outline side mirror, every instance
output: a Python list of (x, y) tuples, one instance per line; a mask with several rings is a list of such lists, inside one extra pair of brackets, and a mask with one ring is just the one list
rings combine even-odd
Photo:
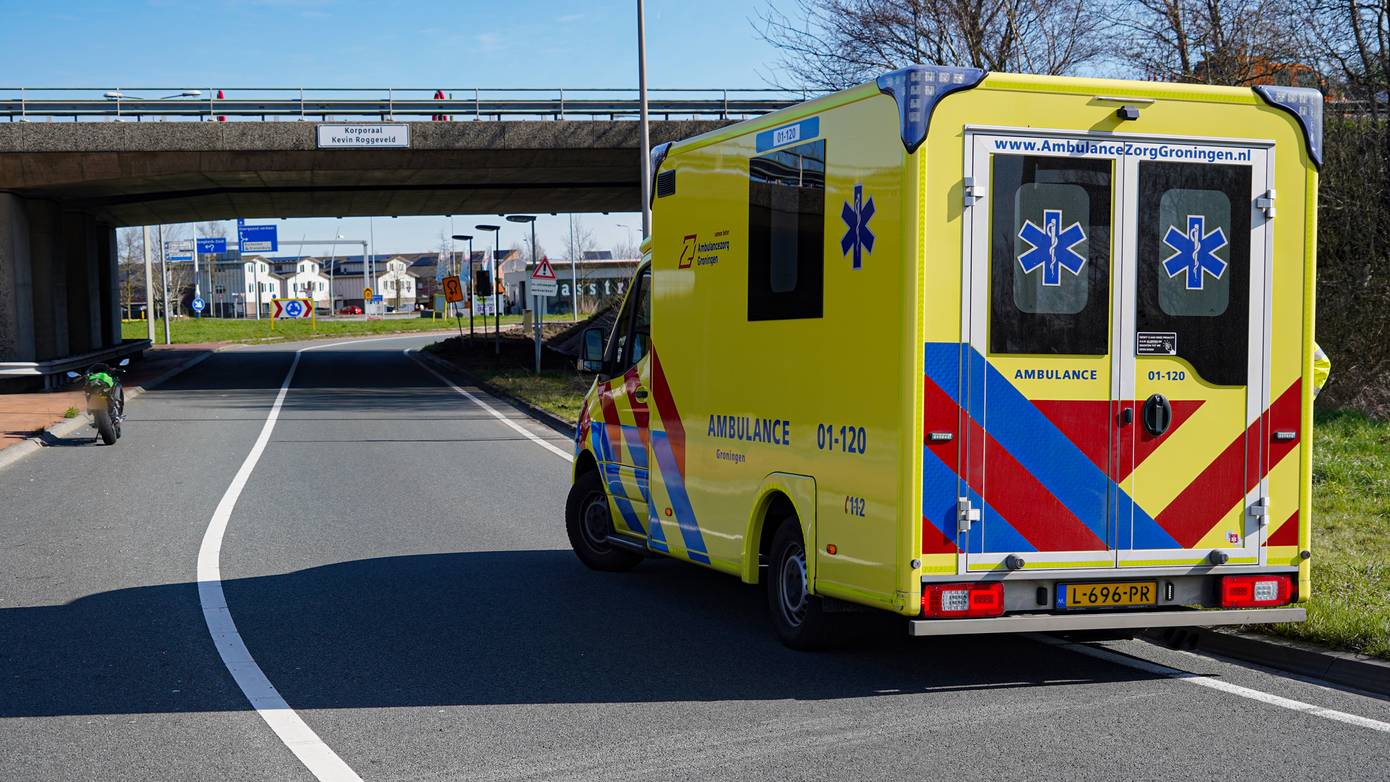
[(602, 330), (598, 328), (588, 328), (583, 335), (583, 342), (579, 366), (580, 370), (592, 372), (601, 372), (604, 364), (603, 357), (604, 340)]
[(127, 367), (130, 363), (129, 357), (121, 359), (118, 363), (118, 367)]
[(66, 371), (66, 377), (71, 380), (79, 380), (82, 376), (78, 372), (72, 371)]

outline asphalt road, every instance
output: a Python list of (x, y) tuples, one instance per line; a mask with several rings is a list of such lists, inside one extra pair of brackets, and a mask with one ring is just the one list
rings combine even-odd
[[(783, 649), (770, 632), (760, 591), (691, 566), (655, 559), (626, 574), (590, 573), (569, 552), (561, 520), (569, 464), (456, 393), (401, 352), (430, 339), (410, 336), (305, 352), (270, 437), (227, 522), (220, 558), (227, 607), (252, 657), (287, 704), (341, 761), (367, 780), (1064, 778), (1073, 779), (1385, 779), (1390, 767), (1390, 733), (1291, 706), (1290, 702), (1390, 722), (1389, 701), (1131, 640), (1106, 644), (1111, 660), (1029, 638), (907, 639), (893, 621), (866, 628), (854, 645), (834, 653), (804, 654)], [(219, 501), (254, 445), (293, 358), (294, 345), (222, 352), (132, 403), (124, 438), (111, 449), (74, 438), (0, 472), (0, 779), (310, 779), (314, 777), (252, 707), (224, 664), (204, 622), (196, 576), (199, 548)], [(1290, 700), (1245, 697), (1125, 664), (1132, 658)], [(493, 402), (528, 431), (568, 449), (564, 438)]]

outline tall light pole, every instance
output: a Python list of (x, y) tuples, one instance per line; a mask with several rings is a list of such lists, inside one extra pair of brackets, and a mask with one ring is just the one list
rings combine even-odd
[(475, 299), (473, 281), (473, 235), (455, 234), (451, 238), (456, 241), (468, 241), (468, 282), (466, 288), (467, 294), (466, 298), (470, 316), (469, 340), (470, 344), (474, 334), (474, 303)]
[(491, 262), (492, 286), (492, 297), (494, 309), (494, 321), (495, 325), (494, 340), (495, 354), (500, 355), (500, 308), (498, 304), (498, 289), (499, 285), (497, 261), (497, 250), (500, 238), (500, 226), (494, 225), (479, 224), (474, 227), (479, 231), (490, 231), (494, 233), (494, 249)]
[(574, 220), (574, 214), (569, 213), (570, 233), (571, 281), (573, 321), (578, 323), (578, 314), (577, 297), (578, 293), (577, 262), (576, 256), (579, 254), (575, 233)]
[[(535, 314), (533, 319), (534, 333), (534, 367), (536, 374), (540, 374), (543, 309), (541, 297), (533, 293), (532, 297)], [(521, 223), (529, 223), (531, 230), (531, 240), (530, 253), (532, 267), (537, 263), (535, 229), (536, 215), (510, 215), (505, 218), (510, 222)]]
[(164, 326), (165, 345), (171, 344), (169, 304), (168, 295), (168, 280), (167, 261), (164, 242), (163, 224), (158, 229), (159, 246), (160, 250), (161, 282)]
[(154, 299), (152, 283), (152, 256), (150, 244), (150, 235), (149, 226), (145, 225), (143, 229), (144, 276), (145, 280), (146, 304), (147, 337), (153, 346), (155, 335), (153, 320), (154, 314), (153, 303)]
[(334, 242), (331, 246), (329, 267), (330, 275), (329, 303), (330, 315), (336, 315), (335, 269), (336, 261), (336, 241), (344, 238), (342, 234), (335, 232), (335, 237)]
[(644, 241), (650, 234), (651, 213), (650, 208), (651, 184), (649, 166), (650, 142), (647, 89), (646, 82), (645, 40), (644, 19), (644, 0), (637, 0), (638, 53), (640, 136), (640, 144), (639, 155), (640, 159), (639, 172), (641, 179), (642, 217), (642, 233)]

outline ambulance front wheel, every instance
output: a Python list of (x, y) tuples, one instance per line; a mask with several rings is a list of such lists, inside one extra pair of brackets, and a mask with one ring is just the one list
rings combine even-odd
[(586, 472), (575, 481), (568, 498), (566, 512), (567, 533), (573, 549), (580, 560), (590, 568), (601, 571), (622, 571), (632, 568), (642, 560), (641, 554), (614, 545), (610, 539), (613, 529), (608, 499), (597, 472)]
[(825, 612), (821, 598), (810, 594), (806, 566), (807, 554), (797, 518), (787, 518), (777, 530), (771, 546), (769, 567), (767, 573), (767, 597), (773, 625), (782, 642), (791, 648), (805, 650), (824, 648), (834, 640), (833, 618)]

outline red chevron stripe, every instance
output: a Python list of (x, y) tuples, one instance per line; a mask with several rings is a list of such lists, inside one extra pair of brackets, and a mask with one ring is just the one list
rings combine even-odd
[(944, 535), (940, 529), (925, 516), (922, 517), (922, 530), (923, 538), (922, 553), (927, 554), (949, 553), (954, 554), (959, 552), (955, 542)]
[(1265, 546), (1297, 546), (1299, 541), (1298, 518), (1299, 514), (1296, 509), (1292, 514), (1267, 540)]
[[(1040, 551), (1071, 551), (1104, 550), (1108, 546), (1078, 519), (1001, 445), (988, 435), (976, 421), (967, 415), (961, 414), (967, 442), (984, 442), (984, 474), (989, 476), (986, 485), (981, 486), (981, 471), (973, 469), (968, 477), (969, 484), (1024, 537)], [(924, 409), (960, 410), (956, 403), (929, 378), (924, 383)]]
[(656, 408), (676, 460), (681, 477), (685, 475), (685, 434), (682, 422), (654, 346), (649, 353), (651, 363), (652, 391)]
[(637, 399), (636, 392), (640, 385), (640, 377), (637, 367), (632, 367), (623, 375), (623, 385), (634, 416), (636, 425), (645, 432), (649, 425), (649, 411), (648, 404), (644, 401)]
[(623, 441), (618, 411), (612, 397), (611, 381), (601, 385), (599, 389), (599, 399), (606, 432), (612, 451), (612, 457), (615, 462), (621, 462)]
[[(1273, 442), (1272, 432), (1277, 430), (1298, 432), (1301, 407), (1300, 381), (1296, 381), (1282, 393), (1259, 420), (1229, 444), (1154, 520), (1166, 530), (1185, 548), (1193, 546), (1280, 461), (1299, 444), (1299, 438), (1283, 442)], [(1261, 465), (1258, 458), (1262, 430), (1267, 433), (1264, 439), (1268, 446), (1268, 458)], [(1246, 470), (1247, 463), (1253, 468)]]

